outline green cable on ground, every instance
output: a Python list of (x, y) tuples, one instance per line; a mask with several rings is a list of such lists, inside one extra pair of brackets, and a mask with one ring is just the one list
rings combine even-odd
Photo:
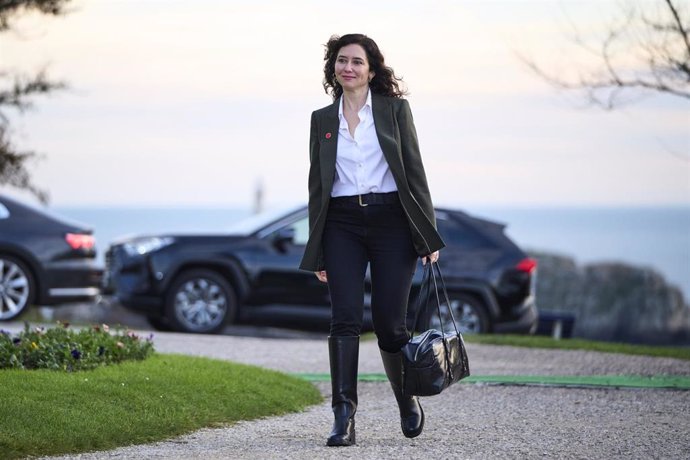
[[(673, 389), (690, 390), (690, 376), (661, 375), (649, 376), (627, 375), (602, 375), (580, 376), (534, 375), (474, 375), (463, 379), (461, 383), (509, 385), (531, 385), (554, 386), (597, 387), (637, 388), (664, 389)], [(330, 381), (330, 375), (321, 373), (295, 373), (296, 376), (312, 382), (325, 382)], [(376, 373), (359, 373), (358, 380), (362, 382), (387, 382), (387, 378), (384, 374)]]

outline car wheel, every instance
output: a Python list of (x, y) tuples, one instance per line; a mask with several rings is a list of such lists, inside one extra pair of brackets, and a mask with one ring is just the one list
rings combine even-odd
[[(478, 298), (468, 295), (456, 293), (449, 293), (450, 304), (458, 331), (462, 334), (472, 334), (489, 332), (490, 328), (490, 323), (487, 311), (483, 304)], [(441, 305), (441, 314), (443, 318), (444, 333), (454, 331), (451, 318), (445, 299)], [(430, 325), (433, 328), (441, 330), (441, 325), (437, 313), (434, 309), (431, 313)]]
[(0, 254), (0, 320), (5, 321), (11, 320), (17, 318), (28, 310), (28, 307), (33, 303), (35, 295), (35, 285), (31, 273), (26, 265), (21, 261), (11, 256), (4, 255)]
[(155, 317), (145, 317), (150, 326), (159, 331), (170, 331), (173, 329), (165, 318)]
[(171, 285), (166, 297), (166, 320), (172, 329), (177, 331), (199, 333), (217, 333), (221, 331), (229, 318), (233, 318), (237, 309), (237, 301), (235, 293), (229, 283), (215, 271), (203, 269), (193, 269), (180, 274)]

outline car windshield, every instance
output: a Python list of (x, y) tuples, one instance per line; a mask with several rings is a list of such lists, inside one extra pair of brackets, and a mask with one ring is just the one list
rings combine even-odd
[(249, 235), (254, 233), (285, 216), (297, 211), (303, 207), (301, 206), (290, 206), (288, 207), (282, 207), (270, 210), (267, 210), (258, 214), (252, 215), (233, 224), (226, 228), (226, 231), (231, 234), (244, 235)]

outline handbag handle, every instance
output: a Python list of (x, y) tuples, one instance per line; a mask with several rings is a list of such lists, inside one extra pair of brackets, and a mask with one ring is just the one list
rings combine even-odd
[[(431, 294), (431, 284), (433, 283), (435, 293), (437, 312), (441, 326), (441, 333), (444, 329), (443, 320), (440, 309), (440, 300), (438, 292), (438, 286), (434, 269), (435, 266), (440, 281), (444, 296), (451, 318), (456, 335), (460, 335), (457, 327), (444, 280), (439, 266), (437, 262), (430, 262), (424, 266), (424, 270), (417, 301), (417, 310), (415, 314), (415, 319), (413, 324), (412, 337), (417, 327), (421, 312), (428, 306)], [(423, 291), (426, 286), (426, 296), (423, 295)]]
[[(445, 283), (444, 279), (443, 279), (440, 267), (437, 262), (433, 262), (433, 267), (435, 267), (438, 274), (438, 278), (440, 281), (446, 303), (451, 320), (457, 336), (461, 335), (460, 334), (454, 316), (452, 307), (450, 302)], [(443, 324), (443, 319), (441, 315), (440, 306), (440, 301), (438, 293), (438, 287), (436, 279), (432, 269), (431, 273), (435, 291), (437, 303), (437, 309), (441, 325), (442, 333), (444, 329)]]
[[(431, 272), (437, 303), (437, 310), (441, 326), (442, 341), (444, 348), (449, 380), (454, 381), (453, 371), (450, 360), (448, 345), (443, 326), (443, 320), (440, 309), (440, 301), (438, 293), (438, 287), (435, 275), (432, 268)], [(457, 327), (447, 291), (438, 263), (433, 264), (438, 272), (438, 277), (441, 283), (446, 303), (456, 335), (461, 341), (462, 339)]]
[[(423, 271), (422, 279), (419, 292), (417, 296), (417, 303), (415, 316), (413, 324), (413, 328), (411, 332), (411, 336), (413, 337), (417, 327), (421, 313), (428, 305), (430, 299), (431, 277), (431, 266), (428, 264), (424, 266)], [(426, 286), (426, 296), (423, 295), (424, 289)]]

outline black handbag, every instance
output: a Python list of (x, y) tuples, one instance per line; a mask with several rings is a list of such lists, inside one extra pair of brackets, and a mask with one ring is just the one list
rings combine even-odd
[[(403, 357), (403, 391), (404, 395), (429, 396), (439, 394), (447, 387), (470, 375), (468, 358), (463, 339), (457, 328), (443, 278), (438, 263), (427, 263), (419, 293), (412, 337), (402, 349)], [(416, 336), (414, 334), (420, 315), (428, 307), (432, 285), (435, 292), (436, 308), (439, 317), (442, 330), (430, 329)], [(455, 332), (444, 333), (443, 320), (436, 276), (434, 272), (434, 266), (437, 272)], [(426, 286), (426, 295), (422, 292)]]

